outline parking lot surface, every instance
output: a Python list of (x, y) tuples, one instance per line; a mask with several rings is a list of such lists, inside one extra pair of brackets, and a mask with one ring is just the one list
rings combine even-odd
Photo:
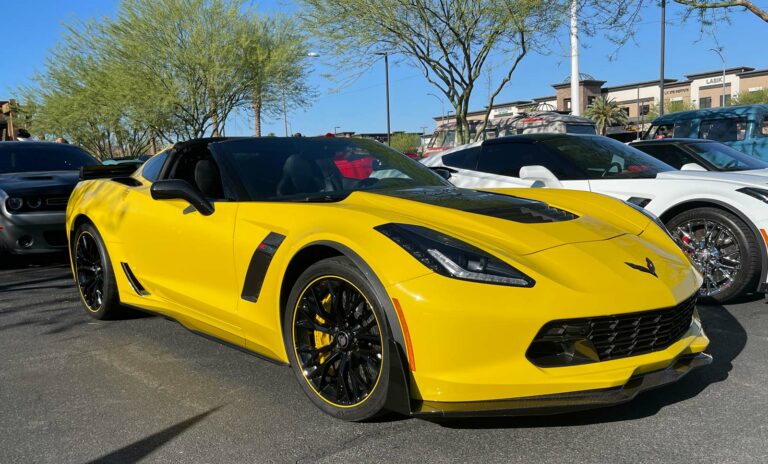
[(290, 370), (204, 339), (161, 317), (139, 316), (128, 320), (104, 322), (92, 320), (83, 312), (65, 259), (1, 260), (0, 265), (0, 463), (161, 462), (237, 463), (242, 462), (383, 462), (628, 463), (688, 462), (703, 463), (768, 463), (768, 304), (761, 298), (736, 305), (700, 307), (705, 328), (712, 341), (709, 351), (714, 357), (713, 364), (690, 374), (680, 382), (642, 395), (632, 402), (618, 407), (557, 416), (433, 422), (396, 416), (372, 423), (354, 424), (335, 420), (315, 408), (303, 394)]

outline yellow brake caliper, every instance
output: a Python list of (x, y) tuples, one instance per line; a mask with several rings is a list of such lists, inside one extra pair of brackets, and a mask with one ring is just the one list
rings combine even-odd
[[(318, 349), (330, 345), (332, 342), (332, 336), (323, 332), (315, 330), (314, 332), (315, 346)], [(330, 293), (321, 302), (322, 306), (326, 313), (331, 314), (331, 301), (332, 297)], [(328, 351), (318, 355), (319, 363), (322, 364), (329, 355)], [(325, 320), (318, 315), (316, 315), (317, 324), (325, 325)]]

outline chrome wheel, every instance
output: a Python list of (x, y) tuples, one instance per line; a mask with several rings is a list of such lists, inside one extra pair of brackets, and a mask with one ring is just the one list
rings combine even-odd
[(704, 278), (704, 283), (699, 291), (701, 296), (714, 296), (730, 288), (734, 283), (742, 267), (742, 251), (732, 230), (722, 223), (709, 219), (688, 220), (674, 228), (673, 235), (683, 250), (697, 266)]
[(103, 306), (104, 290), (104, 271), (102, 259), (97, 243), (93, 236), (87, 232), (83, 232), (78, 238), (75, 251), (75, 267), (77, 276), (77, 280), (81, 295), (88, 309), (93, 312), (98, 311)]
[(341, 407), (352, 407), (363, 403), (377, 387), (381, 375), (383, 356), (383, 340), (378, 319), (370, 303), (358, 288), (346, 280), (339, 277), (324, 276), (312, 281), (302, 291), (294, 310), (293, 321), (293, 343), (300, 370), (307, 383), (320, 398), (334, 406)]

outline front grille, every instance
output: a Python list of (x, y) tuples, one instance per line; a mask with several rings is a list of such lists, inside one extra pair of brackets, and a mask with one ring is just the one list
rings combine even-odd
[[(46, 198), (45, 202), (47, 206), (58, 207), (56, 206), (62, 207), (66, 207), (66, 206), (68, 202), (68, 197), (48, 197), (50, 198)], [(61, 208), (64, 209), (66, 208)]]
[[(567, 348), (562, 349), (560, 353), (553, 351), (553, 347), (576, 346), (577, 354), (589, 358), (593, 361), (603, 361), (644, 354), (665, 349), (681, 338), (691, 325), (696, 303), (696, 294), (675, 307), (620, 315), (552, 321), (546, 324), (539, 332), (532, 343), (527, 353), (528, 358), (537, 365), (566, 365), (574, 362), (564, 360), (558, 364), (555, 358), (562, 358)], [(543, 363), (536, 360), (545, 359)]]

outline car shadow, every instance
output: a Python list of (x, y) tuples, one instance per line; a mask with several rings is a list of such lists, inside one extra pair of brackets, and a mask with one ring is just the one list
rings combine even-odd
[(89, 464), (126, 463), (136, 463), (142, 460), (150, 454), (203, 420), (208, 416), (222, 407), (219, 406), (182, 421), (121, 448), (89, 462)]
[(720, 305), (698, 306), (703, 326), (711, 342), (706, 352), (713, 356), (712, 364), (695, 370), (676, 383), (641, 394), (632, 401), (621, 405), (588, 411), (556, 415), (461, 419), (433, 419), (432, 421), (448, 428), (467, 429), (522, 428), (579, 426), (590, 424), (632, 420), (653, 416), (666, 406), (684, 401), (696, 397), (710, 385), (727, 379), (733, 367), (732, 362), (743, 351), (748, 338), (745, 329), (727, 309)]

